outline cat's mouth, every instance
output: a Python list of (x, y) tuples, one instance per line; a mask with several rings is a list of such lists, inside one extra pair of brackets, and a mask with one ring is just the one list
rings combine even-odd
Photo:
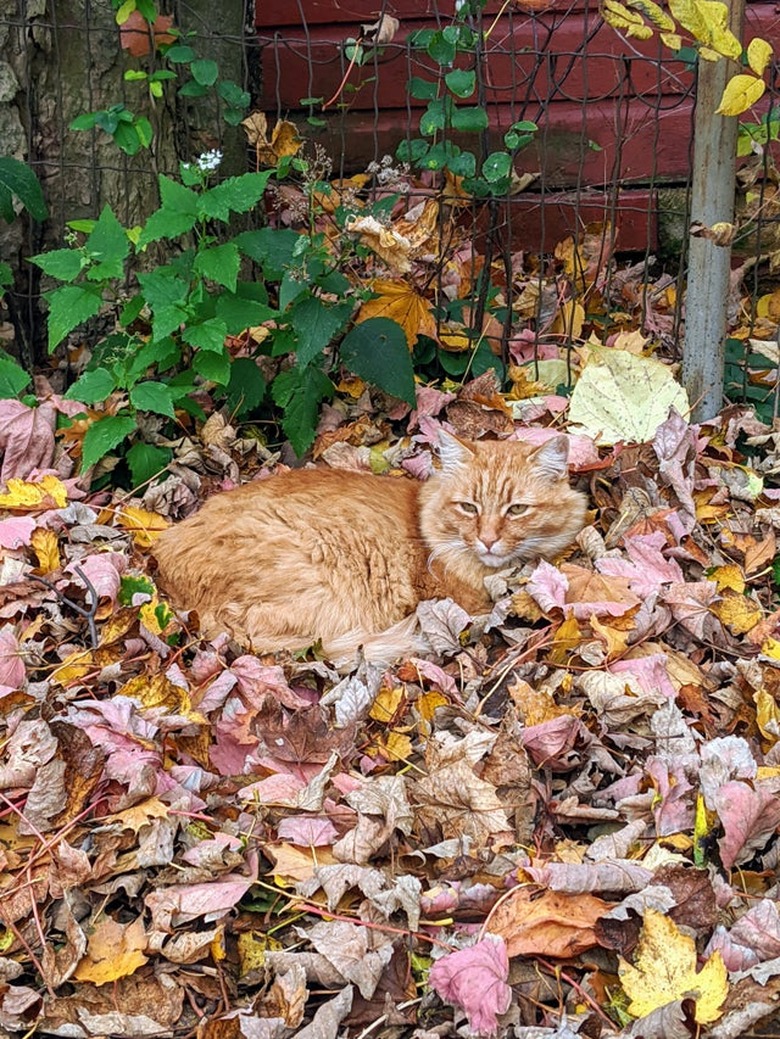
[(503, 552), (497, 552), (493, 550), (477, 549), (477, 555), (480, 561), (485, 565), (492, 568), (497, 568), (508, 565), (511, 559), (510, 555)]

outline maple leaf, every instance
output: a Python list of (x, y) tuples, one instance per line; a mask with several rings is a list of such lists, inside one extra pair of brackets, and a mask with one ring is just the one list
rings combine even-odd
[(498, 1027), (498, 1015), (505, 1013), (509, 1008), (513, 991), (508, 984), (509, 964), (506, 946), (503, 940), (488, 933), (485, 938), (468, 948), (451, 953), (436, 961), (429, 972), (429, 983), (442, 999), (463, 1009), (469, 1021), (470, 1028), (478, 1034), (494, 1034)]
[(281, 157), (296, 155), (304, 145), (298, 133), (297, 127), (292, 122), (285, 120), (277, 120), (269, 140), (268, 133), (268, 119), (264, 112), (254, 112), (241, 122), (250, 144), (255, 146), (258, 166), (276, 167)]
[(357, 324), (374, 317), (387, 317), (401, 326), (411, 350), (420, 334), (436, 338), (436, 323), (432, 311), (432, 303), (419, 295), (415, 288), (406, 282), (382, 279), (378, 279), (372, 283), (372, 290), (377, 294), (377, 298), (365, 302), (361, 307), (355, 319)]
[(13, 477), (7, 481), (7, 492), (0, 495), (0, 507), (17, 510), (30, 510), (53, 507), (64, 508), (67, 504), (67, 490), (64, 484), (56, 477), (52, 475), (44, 475), (39, 482), (27, 482)]
[(726, 968), (720, 953), (716, 951), (706, 962), (700, 972), (696, 971), (697, 957), (694, 939), (681, 933), (673, 921), (657, 910), (647, 909), (644, 916), (644, 923), (633, 966), (621, 958), (619, 974), (623, 987), (631, 1001), (627, 1010), (635, 1017), (643, 1017), (677, 999), (692, 998), (695, 1004), (694, 1016), (697, 1023), (704, 1024), (717, 1020), (729, 990)]
[(117, 511), (116, 518), (117, 525), (133, 532), (134, 543), (141, 548), (150, 548), (163, 531), (170, 525), (168, 520), (158, 514), (136, 506), (124, 506)]
[(41, 574), (47, 574), (59, 568), (60, 564), (59, 548), (57, 535), (53, 531), (43, 528), (38, 528), (31, 534), (31, 544), (38, 560), (39, 567)]
[(147, 944), (143, 921), (140, 917), (128, 925), (120, 924), (109, 917), (105, 917), (98, 922), (89, 938), (86, 956), (78, 964), (73, 976), (78, 980), (92, 982), (96, 985), (103, 985), (135, 972), (149, 960), (144, 953)]

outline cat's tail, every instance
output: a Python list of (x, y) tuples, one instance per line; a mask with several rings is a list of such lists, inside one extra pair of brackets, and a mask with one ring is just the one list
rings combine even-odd
[(412, 614), (384, 631), (366, 636), (365, 631), (353, 630), (323, 642), (323, 650), (327, 656), (341, 670), (350, 668), (356, 661), (361, 650), (365, 659), (371, 663), (379, 665), (389, 665), (403, 658), (411, 656), (425, 656), (431, 652), (431, 646), (420, 631), (416, 614)]

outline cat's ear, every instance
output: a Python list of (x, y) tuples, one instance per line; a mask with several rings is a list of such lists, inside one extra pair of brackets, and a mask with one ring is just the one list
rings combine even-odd
[(551, 479), (558, 480), (568, 476), (568, 465), (569, 443), (567, 436), (560, 435), (552, 438), (539, 447), (531, 456), (531, 462), (540, 472)]
[(468, 445), (442, 428), (438, 432), (438, 450), (443, 472), (453, 472), (473, 460), (473, 453)]

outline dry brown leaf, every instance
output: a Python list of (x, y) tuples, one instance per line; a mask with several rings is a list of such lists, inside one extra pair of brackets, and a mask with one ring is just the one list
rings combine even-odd
[(499, 903), (490, 915), (487, 925), (489, 931), (504, 938), (509, 957), (539, 955), (559, 958), (573, 957), (599, 944), (594, 931), (595, 922), (611, 908), (610, 904), (587, 893), (573, 895), (547, 890), (539, 894), (529, 887), (517, 887)]
[(115, 981), (119, 978), (132, 974), (149, 960), (144, 953), (147, 946), (147, 938), (141, 917), (129, 924), (122, 924), (115, 921), (110, 917), (103, 917), (97, 924), (89, 937), (87, 954), (76, 967), (74, 977), (80, 981), (89, 981), (99, 986)]

